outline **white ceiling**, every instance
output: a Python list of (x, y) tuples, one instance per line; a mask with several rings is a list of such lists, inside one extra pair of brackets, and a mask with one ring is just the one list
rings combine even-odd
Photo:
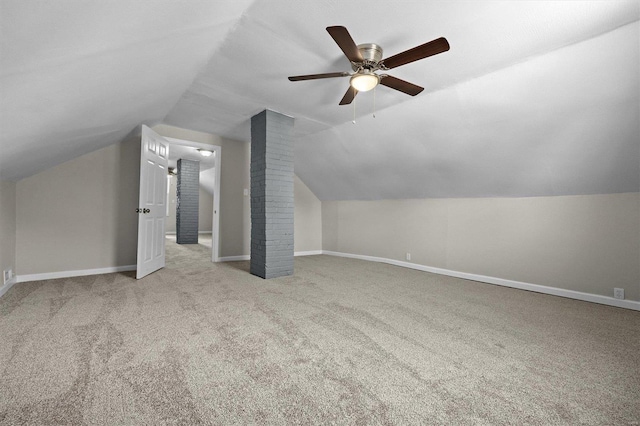
[(197, 161), (200, 163), (200, 172), (210, 169), (215, 167), (215, 157), (214, 155), (207, 157), (202, 156), (199, 152), (196, 147), (181, 145), (170, 143), (169, 148), (168, 164), (169, 168), (173, 168), (177, 167), (177, 161), (181, 159)]
[[(525, 196), (631, 192), (640, 191), (639, 58), (639, 1), (390, 1), (282, 0), (228, 1), (168, 0), (90, 2), (79, 0), (56, 2), (5, 0), (0, 3), (1, 58), (0, 83), (1, 97), (0, 178), (15, 180), (122, 139), (142, 123), (152, 125), (160, 122), (240, 140), (249, 140), (249, 117), (267, 108), (295, 117), (295, 172), (322, 199), (368, 199), (437, 197)], [(356, 124), (352, 124), (353, 106), (337, 106), (348, 85), (348, 78), (289, 82), (286, 76), (348, 70), (350, 65), (324, 28), (331, 25), (345, 25), (357, 43), (375, 42), (384, 48), (386, 57), (444, 35), (449, 40), (451, 51), (391, 70), (390, 74), (425, 87), (425, 91), (413, 98), (382, 86), (375, 91), (376, 117), (372, 119), (373, 93), (360, 93), (356, 99)]]
[(211, 195), (213, 195), (215, 191), (215, 162), (216, 164), (215, 155), (207, 157), (203, 157), (198, 151), (196, 147), (181, 145), (174, 143), (170, 143), (169, 145), (168, 168), (177, 168), (177, 161), (181, 159), (197, 161), (199, 162), (199, 183), (200, 187)]

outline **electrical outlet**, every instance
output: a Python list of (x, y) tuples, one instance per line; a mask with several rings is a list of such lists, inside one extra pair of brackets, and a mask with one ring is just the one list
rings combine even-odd
[(4, 270), (3, 277), (3, 285), (7, 283), (10, 279), (11, 280), (13, 274), (11, 268)]
[(625, 298), (624, 293), (624, 289), (622, 288), (614, 288), (614, 298), (623, 300)]
[(406, 254), (406, 260), (409, 261), (411, 260), (411, 255), (408, 251)]

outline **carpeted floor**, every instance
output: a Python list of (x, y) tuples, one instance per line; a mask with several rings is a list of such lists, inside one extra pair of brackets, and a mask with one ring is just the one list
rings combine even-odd
[(202, 245), (179, 246), (168, 240), (168, 267), (136, 282), (133, 272), (17, 284), (0, 301), (0, 424), (313, 424), (640, 424), (640, 312), (604, 306), (446, 277), (387, 265), (326, 256), (296, 257), (296, 276), (266, 281), (248, 274), (248, 262), (210, 264), (210, 249)]

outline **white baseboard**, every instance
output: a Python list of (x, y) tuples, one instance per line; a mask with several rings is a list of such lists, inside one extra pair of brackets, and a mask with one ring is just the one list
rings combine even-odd
[[(212, 234), (212, 231), (198, 231), (198, 234)], [(165, 232), (165, 235), (177, 235), (177, 233), (175, 232)]]
[(222, 257), (218, 258), (218, 261), (221, 262), (240, 261), (246, 260), (250, 260), (250, 255), (240, 255), (236, 256), (230, 256)]
[(94, 275), (112, 273), (130, 271), (135, 271), (138, 267), (135, 265), (126, 265), (122, 266), (101, 268), (81, 270), (64, 271), (47, 273), (20, 275), (16, 276), (18, 283), (33, 281), (64, 278), (81, 276)]
[(14, 276), (9, 280), (1, 287), (0, 288), (0, 297), (2, 297), (13, 285), (17, 283), (17, 276)]
[[(321, 254), (384, 263), (407, 268), (449, 276), (535, 292), (574, 299), (617, 307), (640, 311), (640, 302), (636, 301), (615, 299), (611, 297), (558, 288), (494, 277), (456, 271), (428, 266), (397, 260), (378, 257), (322, 250), (295, 252), (295, 256), (319, 255)], [(0, 288), (0, 297), (4, 295), (14, 284), (24, 282), (82, 276), (131, 271), (136, 271), (136, 265), (126, 265), (124, 266), (102, 268), (21, 275), (17, 275)], [(222, 257), (217, 260), (221, 262), (251, 260), (249, 255), (233, 256)]]
[(302, 256), (319, 255), (323, 254), (323, 251), (321, 250), (314, 250), (312, 251), (299, 251), (294, 253), (294, 256)]
[(640, 302), (628, 300), (622, 300), (611, 297), (558, 288), (500, 278), (475, 274), (456, 271), (428, 266), (402, 261), (384, 258), (323, 250), (323, 254), (334, 256), (350, 258), (385, 263), (397, 266), (470, 280), (525, 290), (584, 301), (602, 304), (617, 307), (640, 311)]

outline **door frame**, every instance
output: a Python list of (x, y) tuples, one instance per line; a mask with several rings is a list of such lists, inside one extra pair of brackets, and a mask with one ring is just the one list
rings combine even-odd
[(170, 144), (169, 149), (170, 151), (172, 145), (178, 145), (209, 150), (214, 152), (215, 177), (213, 203), (212, 234), (212, 243), (211, 262), (219, 262), (220, 260), (219, 254), (220, 250), (219, 220), (220, 212), (220, 175), (221, 153), (222, 147), (217, 145), (202, 143), (186, 140), (163, 136)]

